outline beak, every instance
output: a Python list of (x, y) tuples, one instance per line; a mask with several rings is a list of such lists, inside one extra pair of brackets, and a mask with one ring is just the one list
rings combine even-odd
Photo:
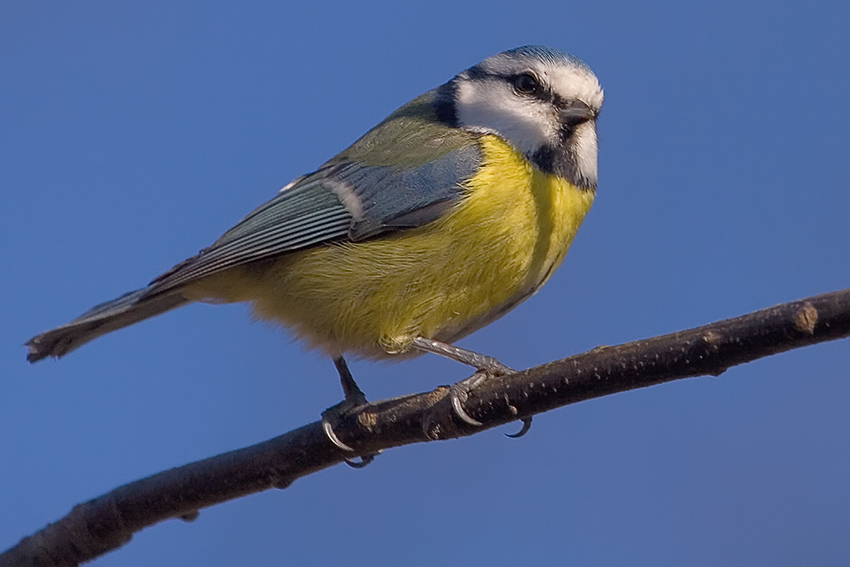
[(596, 118), (596, 113), (592, 108), (582, 101), (578, 100), (571, 100), (560, 110), (560, 120), (563, 125), (571, 128)]

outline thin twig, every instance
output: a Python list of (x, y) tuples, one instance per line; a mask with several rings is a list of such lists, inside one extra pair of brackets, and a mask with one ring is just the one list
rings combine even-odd
[(604, 347), (527, 370), (482, 381), (463, 402), (467, 414), (485, 425), (472, 428), (453, 414), (446, 385), (429, 392), (367, 404), (334, 424), (336, 435), (356, 452), (344, 454), (326, 438), (318, 421), (265, 442), (174, 469), (125, 485), (89, 502), (76, 506), (69, 514), (0, 555), (0, 566), (75, 566), (126, 544), (135, 532), (169, 518), (195, 519), (198, 509), (267, 489), (288, 487), (295, 480), (358, 455), (367, 455), (406, 444), (465, 436), (558, 407), (614, 393), (700, 375), (719, 375), (730, 367), (791, 349), (850, 336), (850, 288), (786, 304), (693, 329), (613, 347)]

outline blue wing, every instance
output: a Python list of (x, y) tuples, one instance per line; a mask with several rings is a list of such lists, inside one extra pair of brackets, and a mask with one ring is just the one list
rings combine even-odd
[(419, 167), (372, 166), (334, 159), (317, 171), (296, 181), (273, 199), (254, 211), (212, 245), (154, 280), (147, 289), (147, 295), (157, 294), (226, 269), (327, 242), (344, 240), (357, 241), (399, 230), (418, 227), (437, 219), (463, 197), (465, 181), (475, 174), (480, 164), (482, 154), (476, 143), (450, 152)]

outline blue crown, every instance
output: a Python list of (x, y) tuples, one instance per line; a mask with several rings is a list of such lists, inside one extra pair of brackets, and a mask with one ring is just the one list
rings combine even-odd
[(567, 62), (579, 67), (589, 70), (589, 66), (580, 59), (559, 49), (545, 46), (533, 45), (527, 45), (505, 51), (504, 54), (513, 55), (526, 56), (554, 63)]

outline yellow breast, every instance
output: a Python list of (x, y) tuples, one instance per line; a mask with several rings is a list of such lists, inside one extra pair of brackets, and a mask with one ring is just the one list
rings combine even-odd
[(560, 264), (594, 198), (594, 192), (578, 189), (564, 179), (542, 173), (495, 135), (482, 138), (484, 165), (468, 183), (468, 196), (443, 218), (419, 228), (361, 242), (332, 244), (292, 253), (259, 265), (235, 268), (193, 284), (185, 293), (189, 298), (224, 301), (252, 301), (256, 317), (282, 323), (302, 338), (333, 355), (349, 353), (376, 358), (407, 352), (414, 337), (421, 336), (451, 342), (498, 318), (537, 290)]

